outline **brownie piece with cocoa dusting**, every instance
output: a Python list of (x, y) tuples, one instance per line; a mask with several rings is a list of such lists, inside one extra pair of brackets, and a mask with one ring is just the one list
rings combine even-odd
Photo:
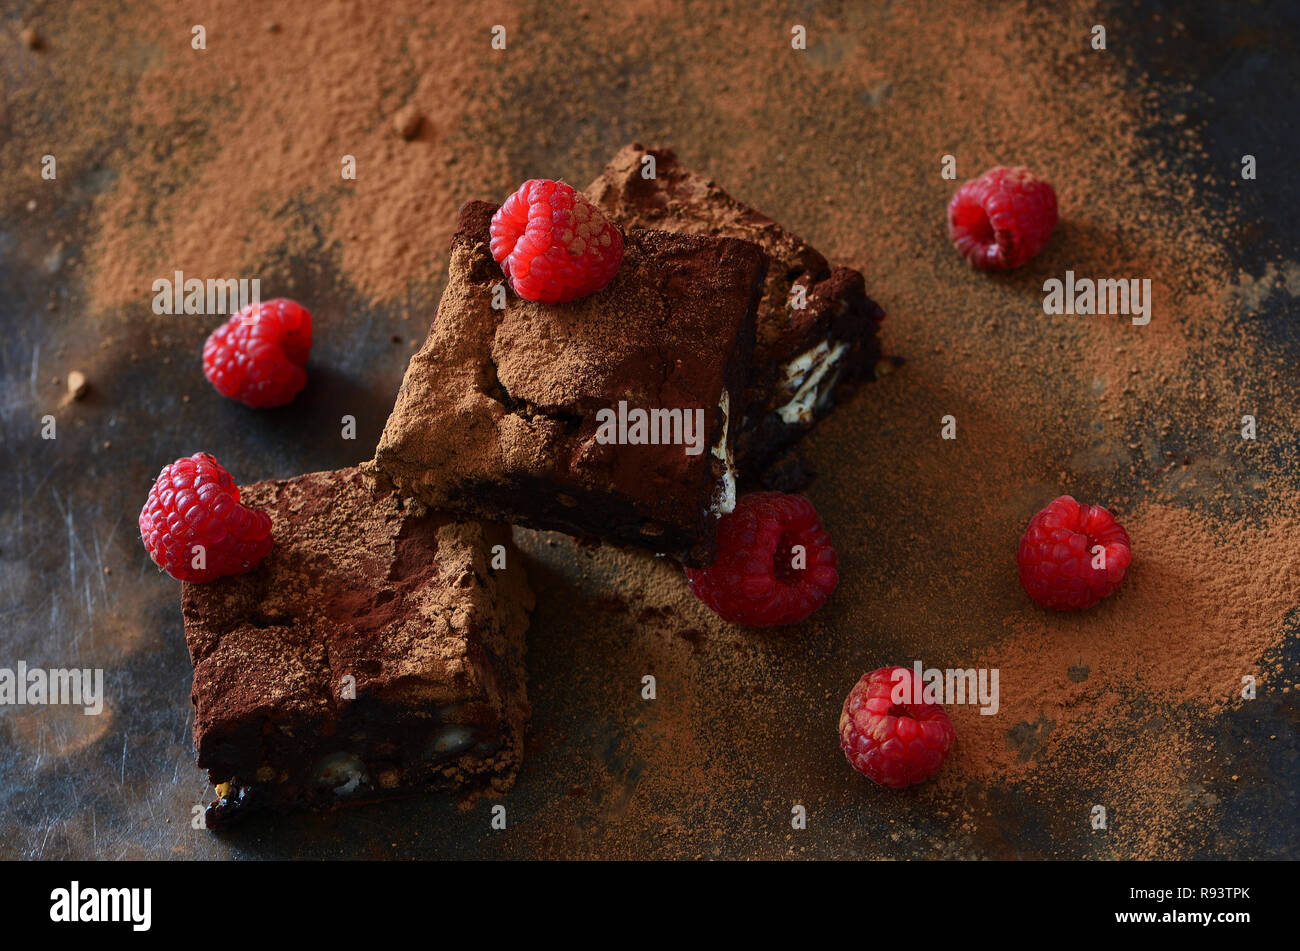
[(768, 258), (756, 245), (742, 240), (639, 230), (628, 236), (619, 272), (602, 291), (564, 304), (546, 305), (521, 299), (510, 292), (489, 248), (489, 227), (496, 205), (473, 201), (462, 207), (451, 249), (449, 277), (428, 339), (412, 359), (369, 472), (437, 509), (648, 548), (698, 565), (712, 560), (716, 519), (735, 505), (735, 416), (748, 379), (756, 312)]
[[(821, 254), (773, 220), (732, 197), (715, 182), (682, 166), (671, 149), (650, 149), (634, 144), (622, 148), (585, 192), (589, 198), (625, 229), (643, 228), (740, 238), (757, 243), (771, 258), (758, 311), (756, 345), (737, 446), (737, 463), (741, 476), (751, 481), (805, 434), (860, 382), (872, 380), (881, 354), (878, 326), (885, 313), (866, 293), (863, 274), (849, 267), (831, 266)], [(654, 157), (654, 177), (650, 178), (647, 157)]]
[(389, 491), (375, 489), (356, 468), (257, 483), (242, 490), (244, 503), (271, 515), (274, 548), (252, 571), (204, 584), (183, 584), (182, 603), (186, 638), (193, 665), (194, 736), (200, 767), (206, 769), (220, 797), (206, 809), (206, 824), (215, 830), (257, 808), (324, 808), (433, 790), (508, 789), (519, 766), (527, 717), (523, 637), (534, 600), (506, 527), (455, 521)]

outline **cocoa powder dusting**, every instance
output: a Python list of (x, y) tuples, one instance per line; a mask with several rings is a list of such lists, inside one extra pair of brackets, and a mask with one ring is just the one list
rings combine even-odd
[[(754, 633), (723, 624), (693, 599), (672, 567), (602, 550), (585, 581), (593, 590), (614, 587), (646, 619), (625, 649), (649, 652), (682, 700), (648, 705), (673, 720), (635, 783), (646, 830), (686, 809), (696, 816), (723, 782), (758, 813), (720, 810), (717, 825), (672, 831), (703, 855), (727, 855), (726, 839), (779, 828), (794, 801), (816, 811), (884, 810), (888, 840), (843, 841), (832, 855), (1003, 856), (1020, 822), (1047, 826), (1057, 844), (1034, 854), (1151, 857), (1185, 854), (1189, 828), (1219, 813), (1240, 764), (1218, 752), (1215, 737), (1244, 706), (1242, 677), (1253, 676), (1268, 704), (1287, 703), (1296, 675), (1280, 663), (1297, 600), (1293, 581), (1300, 564), (1294, 463), (1240, 437), (1241, 415), (1252, 413), (1287, 432), (1297, 419), (1277, 364), (1250, 323), (1260, 295), (1290, 292), (1294, 263), (1277, 264), (1272, 280), (1238, 274), (1224, 251), (1235, 222), (1197, 207), (1202, 182), (1152, 151), (1148, 130), (1164, 121), (1111, 61), (1092, 58), (1068, 26), (1018, 6), (997, 12), (921, 4), (862, 14), (814, 53), (838, 66), (815, 74), (823, 101), (817, 136), (773, 135), (706, 142), (664, 135), (686, 162), (798, 232), (834, 260), (861, 268), (886, 311), (885, 348), (906, 363), (835, 412), (803, 446), (817, 477), (809, 492), (837, 541), (842, 585), (826, 609), (793, 632)], [(995, 717), (955, 705), (956, 752), (932, 784), (900, 796), (867, 787), (845, 768), (833, 741), (840, 701), (862, 671), (920, 659), (929, 667), (999, 667), (1001, 708)], [(1037, 610), (1015, 581), (1015, 545), (1031, 514), (1062, 492), (1111, 507), (1134, 539), (1135, 565), (1119, 594), (1080, 616)], [(944, 238), (942, 210), (953, 188), (936, 171), (943, 153), (957, 155), (960, 181), (999, 163), (1028, 164), (1057, 185), (1063, 221), (1044, 254), (1016, 274), (991, 277), (966, 268)], [(1116, 316), (1045, 316), (1043, 280), (1076, 276), (1151, 279), (1154, 317), (1146, 327)], [(742, 128), (752, 128), (771, 99), (741, 78), (715, 105)], [(786, 52), (775, 44), (736, 67), (742, 76), (778, 70)], [(1115, 839), (1089, 838), (1087, 819), (1092, 804), (1106, 805)], [(798, 698), (808, 722), (792, 723), (765, 700), (774, 692)], [(815, 743), (818, 772), (801, 781), (788, 752)], [(799, 798), (823, 776), (842, 793), (817, 804)], [(961, 833), (941, 843), (928, 837), (927, 817), (953, 822)], [(798, 836), (760, 848), (762, 855), (798, 854)], [(958, 419), (958, 440), (940, 440), (941, 416)], [(713, 749), (685, 767), (687, 738)], [(1024, 73), (1024, 82), (989, 84), (983, 76)], [(685, 88), (704, 84), (702, 65), (684, 74)], [(901, 32), (907, 43), (872, 42)]]
[[(366, 294), (388, 300), (437, 279), (459, 204), (469, 196), (498, 194), (511, 183), (499, 151), (464, 134), (462, 118), (477, 96), (492, 61), (479, 21), (440, 15), (416, 3), (403, 15), (390, 7), (337, 1), (279, 11), (272, 31), (253, 3), (215, 0), (198, 13), (160, 16), (143, 3), (109, 14), (91, 4), (72, 8), (66, 30), (114, 29), (127, 57), (104, 82), (86, 82), (77, 62), (66, 65), (56, 84), (72, 114), (55, 143), (62, 159), (110, 151), (115, 180), (95, 204), (96, 236), (88, 252), (94, 301), (102, 308), (146, 299), (153, 279), (178, 269), (192, 276), (264, 275), (267, 262), (319, 249), (337, 257), (349, 279)], [(190, 19), (202, 19), (208, 49), (194, 50), (189, 41)], [(135, 133), (123, 143), (112, 136), (123, 119)], [(342, 177), (347, 155), (355, 159), (355, 178)], [(402, 135), (393, 135), (394, 115), (407, 115)], [(107, 46), (113, 40), (100, 36), (90, 45)]]
[[(1300, 294), (1300, 262), (1277, 259), (1243, 270), (1228, 253), (1243, 224), (1211, 203), (1196, 122), (1167, 112), (1119, 52), (1091, 51), (1085, 27), (1105, 15), (1099, 5), (919, 1), (798, 14), (809, 30), (807, 51), (789, 49), (791, 13), (783, 4), (634, 2), (547, 12), (493, 10), (460, 17), (410, 1), (285, 5), (271, 16), (247, 1), (207, 3), (208, 52), (180, 43), (190, 23), (137, 5), (109, 13), (91, 3), (41, 20), (47, 83), (24, 92), (0, 160), (12, 168), (41, 130), (31, 117), (58, 111), (54, 145), (64, 167), (98, 162), (110, 169), (92, 206), (84, 267), (92, 313), (147, 313), (151, 281), (179, 269), (197, 276), (278, 276), (300, 254), (332, 258), (344, 285), (376, 304), (402, 302), (412, 338), (423, 339), (441, 289), (458, 206), (473, 198), (499, 201), (528, 176), (561, 178), (582, 187), (625, 142), (663, 146), (839, 263), (863, 270), (869, 294), (885, 308), (884, 349), (903, 364), (840, 407), (802, 445), (813, 499), (840, 552), (840, 586), (823, 610), (792, 630), (757, 631), (726, 625), (694, 598), (672, 562), (516, 528), (538, 596), (528, 649), (533, 726), (512, 807), (528, 818), (492, 854), (579, 857), (1180, 857), (1221, 854), (1232, 842), (1220, 819), (1240, 788), (1254, 789), (1254, 807), (1282, 801), (1238, 726), (1256, 716), (1294, 716), (1297, 681), (1282, 652), (1294, 639), (1300, 552), (1300, 461), (1277, 437), (1300, 431), (1295, 368), (1284, 364), (1255, 317), (1266, 304)], [(950, 706), (958, 745), (935, 779), (901, 794), (873, 786), (847, 768), (835, 733), (842, 700), (862, 672), (918, 660), (931, 667), (998, 667), (1000, 711)], [(1135, 562), (1122, 589), (1091, 611), (1064, 616), (1036, 609), (1016, 582), (1015, 546), (1029, 518), (1057, 494), (1107, 506), (1131, 534)], [(971, 271), (946, 239), (943, 210), (956, 185), (996, 164), (1026, 164), (1056, 186), (1062, 221), (1044, 253), (1017, 272), (999, 276)], [(1152, 320), (1043, 314), (1043, 281), (1077, 277), (1151, 279)], [(58, 47), (73, 25), (96, 24), (83, 61), (111, 65), (93, 85)], [(410, 142), (393, 123), (403, 110), (423, 117)], [(1111, 817), (1105, 835), (1087, 827), (1095, 803)], [(792, 805), (807, 807), (809, 830), (790, 831)], [(490, 49), (489, 29), (507, 26), (508, 51)], [(1259, 439), (1240, 438), (1244, 414), (1258, 419)], [(539, 804), (528, 791), (558, 783), (563, 791)], [(939, 177), (945, 154), (956, 157), (958, 181)], [(340, 178), (342, 156), (357, 157), (356, 181)], [(957, 440), (939, 438), (945, 415), (957, 419)], [(1242, 699), (1244, 676), (1257, 678), (1259, 700)], [(641, 699), (645, 676), (655, 677), (657, 699)]]

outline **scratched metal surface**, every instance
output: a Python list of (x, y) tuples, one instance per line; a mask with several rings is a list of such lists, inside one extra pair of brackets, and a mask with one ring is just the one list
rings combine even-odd
[[(0, 857), (195, 858), (564, 856), (582, 839), (581, 854), (778, 856), (786, 853), (784, 837), (734, 819), (761, 813), (772, 793), (739, 781), (702, 802), (680, 802), (682, 823), (739, 829), (698, 848), (681, 835), (589, 847), (647, 765), (636, 753), (637, 737), (656, 731), (631, 704), (611, 705), (570, 686), (568, 667), (575, 644), (622, 677), (619, 658), (634, 633), (602, 604), (598, 580), (585, 571), (582, 551), (533, 539), (534, 571), (543, 587), (529, 647), (535, 719), (527, 766), (508, 802), (516, 825), (508, 836), (489, 832), (486, 801), (463, 809), (441, 797), (425, 797), (319, 817), (300, 816), (254, 822), (224, 840), (189, 828), (191, 807), (211, 797), (191, 744), (190, 669), (183, 642), (177, 583), (153, 570), (139, 542), (135, 519), (145, 492), (161, 463), (204, 447), (249, 481), (357, 463), (370, 455), (409, 356), (410, 322), (355, 295), (324, 257), (281, 261), (268, 268), (265, 297), (309, 285), (318, 327), (310, 386), (290, 408), (257, 414), (210, 394), (194, 366), (207, 324), (152, 318), (146, 301), (118, 312), (90, 314), (82, 284), (81, 250), (91, 201), (115, 178), (112, 168), (89, 168), (66, 180), (37, 228), (9, 205), (0, 229), (0, 664), (104, 667), (108, 707), (95, 718), (57, 707), (0, 709)], [(1194, 111), (1208, 120), (1212, 161), (1233, 164), (1244, 140), (1276, 163), (1294, 167), (1293, 103), (1282, 91), (1296, 89), (1296, 32), (1259, 31), (1285, 14), (1279, 2), (1187, 13), (1184, 3), (1119, 7), (1114, 21), (1134, 29), (1153, 28), (1152, 11), (1189, 23), (1189, 30), (1136, 51), (1167, 79), (1169, 111)], [(1211, 741), (1225, 761), (1250, 756), (1270, 784), (1222, 803), (1214, 828), (1188, 833), (1175, 855), (1296, 856), (1300, 817), (1295, 794), (1295, 703), (1259, 716), (1228, 716)], [(1026, 806), (1020, 820), (974, 842), (939, 815), (921, 819), (912, 834), (879, 854), (940, 856), (1093, 855), (1095, 847), (1062, 828), (1059, 810)], [(845, 829), (875, 822), (845, 799), (838, 751), (810, 742), (803, 768), (830, 801), (801, 855), (839, 855)], [(1270, 192), (1219, 197), (1248, 202), (1242, 260), (1296, 252), (1295, 177)], [(75, 407), (58, 408), (60, 389), (50, 381), (77, 366), (90, 372), (91, 390)], [(1261, 316), (1275, 325), (1278, 341), (1300, 357), (1300, 334), (1279, 304)], [(302, 436), (333, 431), (344, 412), (357, 416), (355, 442)], [(981, 810), (1016, 809), (1011, 792), (974, 792)], [(612, 153), (627, 136), (613, 128), (592, 152)], [(56, 418), (57, 439), (40, 440), (40, 418), (49, 412)], [(575, 764), (593, 760), (604, 765), (605, 788)], [(433, 298), (407, 303), (431, 315)], [(1195, 82), (1196, 93), (1174, 91), (1181, 79)], [(1297, 639), (1291, 637), (1286, 659), (1294, 670)], [(558, 810), (566, 822), (540, 821)]]

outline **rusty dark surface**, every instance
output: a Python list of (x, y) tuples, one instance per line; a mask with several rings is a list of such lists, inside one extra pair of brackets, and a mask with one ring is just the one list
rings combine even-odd
[[(589, 552), (559, 539), (524, 538), (540, 597), (529, 645), (530, 690), (535, 709), (526, 766), (507, 802), (512, 825), (506, 834), (489, 830), (487, 798), (463, 807), (442, 797), (423, 797), (328, 815), (260, 819), (223, 838), (190, 827), (192, 809), (212, 797), (191, 745), (190, 669), (182, 635), (178, 584), (155, 570), (141, 547), (134, 519), (160, 465), (203, 448), (247, 481), (355, 464), (370, 456), (409, 357), (412, 323), (360, 297), (335, 272), (327, 255), (284, 260), (265, 274), (264, 298), (310, 285), (318, 329), (308, 388), (290, 408), (258, 413), (214, 396), (195, 368), (207, 325), (151, 318), (146, 304), (89, 322), (80, 261), (90, 201), (113, 181), (112, 168), (81, 169), (53, 198), (52, 228), (34, 229), (11, 217), (0, 225), (0, 665), (104, 667), (109, 709), (99, 718), (50, 709), (0, 709), (0, 858), (35, 858), (562, 857), (575, 854), (619, 857), (1105, 857), (1115, 854), (1080, 828), (1069, 806), (1023, 800), (1013, 788), (970, 788), (964, 806), (976, 817), (1000, 817), (972, 832), (940, 814), (913, 815), (903, 835), (851, 779), (824, 723), (808, 715), (807, 694), (780, 695), (781, 682), (815, 675), (819, 659), (846, 655), (843, 642), (791, 656), (768, 634), (734, 646), (685, 637), (673, 650), (704, 679), (736, 650), (769, 660), (762, 685), (790, 726), (789, 746), (764, 780), (743, 761), (705, 797), (684, 786), (681, 801), (654, 810), (704, 834), (612, 831), (643, 774), (663, 763), (669, 718), (634, 701), (642, 671), (637, 642), (673, 636), (611, 597)], [(1183, 4), (1124, 6), (1114, 17), (1135, 29), (1150, 28), (1154, 9), (1191, 25), (1163, 45), (1127, 49), (1167, 81), (1169, 109), (1195, 112), (1206, 124), (1211, 161), (1234, 163), (1246, 138), (1265, 161), (1294, 170), (1297, 31), (1276, 31), (1284, 3), (1187, 10)], [(1170, 857), (1300, 857), (1300, 811), (1297, 807), (1297, 700), (1289, 702), (1220, 718), (1208, 742), (1224, 762), (1249, 763), (1250, 782), (1219, 802), (1212, 827), (1185, 830)], [(1297, 252), (1294, 175), (1268, 196), (1225, 192), (1216, 201), (1241, 201), (1257, 227), (1240, 252), (1244, 261)], [(1300, 359), (1295, 316), (1277, 299), (1265, 314), (1281, 346)], [(92, 370), (86, 399), (61, 408), (62, 387), (51, 382), (75, 366)], [(814, 805), (817, 817), (795, 850), (789, 838), (789, 801)], [(625, 684), (626, 702), (572, 670), (579, 655), (602, 668), (603, 684)], [(335, 432), (344, 413), (358, 419), (356, 441), (309, 435)], [(592, 151), (611, 154), (629, 136), (616, 127)], [(1294, 626), (1282, 662), (1294, 672), (1298, 650)], [(56, 417), (57, 439), (40, 439), (41, 417)], [(725, 737), (696, 755), (726, 757)], [(810, 461), (821, 472), (836, 462), (823, 451)], [(437, 297), (405, 303), (432, 315)], [(516, 157), (520, 178), (534, 170)], [(1153, 149), (1169, 147), (1153, 129)], [(1250, 45), (1231, 42), (1253, 29)]]

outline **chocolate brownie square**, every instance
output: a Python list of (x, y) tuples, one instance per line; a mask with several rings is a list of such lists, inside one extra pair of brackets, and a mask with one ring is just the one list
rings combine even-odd
[(712, 560), (716, 519), (735, 505), (735, 415), (745, 387), (753, 343), (755, 308), (761, 292), (767, 257), (756, 245), (742, 240), (640, 230), (628, 236), (619, 272), (601, 292), (558, 306), (529, 302), (510, 293), (489, 248), (489, 225), (497, 205), (472, 201), (462, 208), (451, 248), (449, 276), (429, 337), (411, 362), (371, 465), (377, 477), (434, 508), (648, 548), (696, 564)]
[[(743, 479), (755, 478), (808, 431), (860, 382), (873, 379), (881, 351), (877, 327), (885, 312), (867, 296), (862, 274), (848, 267), (831, 267), (823, 256), (799, 237), (727, 193), (715, 182), (682, 166), (670, 149), (647, 149), (636, 143), (622, 148), (585, 192), (589, 198), (625, 229), (644, 228), (746, 239), (760, 245), (771, 259), (759, 307), (753, 365), (745, 397), (737, 451), (737, 465)], [(654, 158), (654, 177), (650, 179), (647, 156)]]
[(187, 643), (193, 664), (194, 735), (200, 767), (206, 769), (220, 797), (206, 809), (206, 824), (215, 829), (258, 808), (324, 808), (436, 789), (508, 789), (520, 762), (527, 715), (523, 637), (533, 600), (506, 527), (455, 521), (389, 491), (376, 491), (356, 468), (253, 484), (242, 491), (242, 502), (270, 514), (275, 547), (252, 571), (204, 584), (183, 584), (182, 605)]

